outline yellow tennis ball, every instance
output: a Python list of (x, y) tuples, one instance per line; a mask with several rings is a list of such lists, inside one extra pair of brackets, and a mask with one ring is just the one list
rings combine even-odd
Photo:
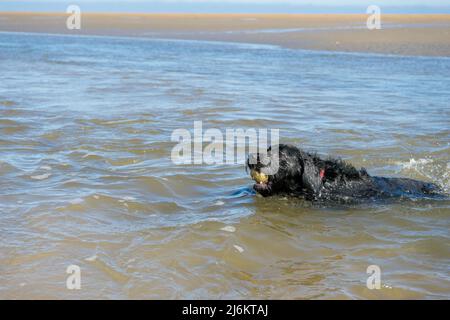
[(251, 172), (251, 176), (253, 180), (254, 180), (258, 183), (267, 183), (268, 181), (268, 176), (266, 174), (259, 172), (255, 171), (257, 170), (252, 170)]

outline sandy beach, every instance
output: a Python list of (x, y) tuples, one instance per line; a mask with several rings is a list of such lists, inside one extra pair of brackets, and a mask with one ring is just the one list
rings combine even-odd
[(83, 13), (81, 30), (67, 30), (66, 25), (67, 14), (49, 13), (4, 13), (0, 14), (0, 31), (95, 35), (122, 36), (238, 42), (278, 45), (289, 48), (357, 52), (369, 52), (407, 55), (450, 56), (450, 15), (382, 15), (382, 30), (367, 30), (366, 25), (367, 15), (321, 14), (122, 14), (113, 14)]

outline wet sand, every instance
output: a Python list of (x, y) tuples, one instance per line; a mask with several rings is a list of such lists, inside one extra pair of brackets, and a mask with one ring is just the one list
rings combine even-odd
[(450, 56), (450, 15), (382, 15), (382, 30), (367, 30), (366, 25), (367, 15), (307, 14), (162, 14), (113, 14), (83, 13), (81, 30), (68, 30), (65, 25), (68, 14), (48, 13), (0, 13), (0, 31), (95, 35), (123, 36), (237, 42), (279, 45), (287, 48), (321, 50), (382, 53), (407, 55)]

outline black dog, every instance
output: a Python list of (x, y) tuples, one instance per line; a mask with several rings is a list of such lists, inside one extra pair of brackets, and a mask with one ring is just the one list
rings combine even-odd
[(247, 165), (253, 179), (257, 182), (254, 186), (255, 191), (264, 196), (269, 196), (278, 194), (285, 195), (302, 196), (308, 200), (325, 200), (346, 201), (354, 199), (364, 199), (401, 196), (420, 197), (426, 195), (437, 195), (441, 192), (438, 185), (405, 178), (390, 178), (370, 176), (364, 168), (359, 170), (344, 161), (337, 159), (321, 159), (317, 155), (305, 152), (294, 146), (279, 144), (278, 149), (278, 162), (275, 153), (270, 146), (266, 154), (249, 155)]

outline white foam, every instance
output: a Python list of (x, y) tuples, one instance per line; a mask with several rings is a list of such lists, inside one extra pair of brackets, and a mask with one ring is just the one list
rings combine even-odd
[(97, 260), (97, 255), (93, 255), (93, 256), (86, 258), (85, 257), (85, 261), (92, 262)]
[(77, 199), (70, 200), (69, 203), (74, 205), (82, 203), (84, 200), (80, 198), (75, 198)]
[(50, 177), (52, 175), (48, 173), (44, 173), (46, 174), (38, 175), (31, 176), (32, 179), (39, 180), (44, 180)]
[(408, 161), (410, 162), (398, 162), (397, 164), (401, 166), (404, 169), (416, 169), (420, 166), (422, 166), (428, 164), (432, 162), (432, 159), (419, 159), (417, 160), (413, 158), (412, 158)]
[(236, 231), (236, 228), (232, 226), (226, 226), (220, 229), (220, 230), (233, 233), (234, 232)]

